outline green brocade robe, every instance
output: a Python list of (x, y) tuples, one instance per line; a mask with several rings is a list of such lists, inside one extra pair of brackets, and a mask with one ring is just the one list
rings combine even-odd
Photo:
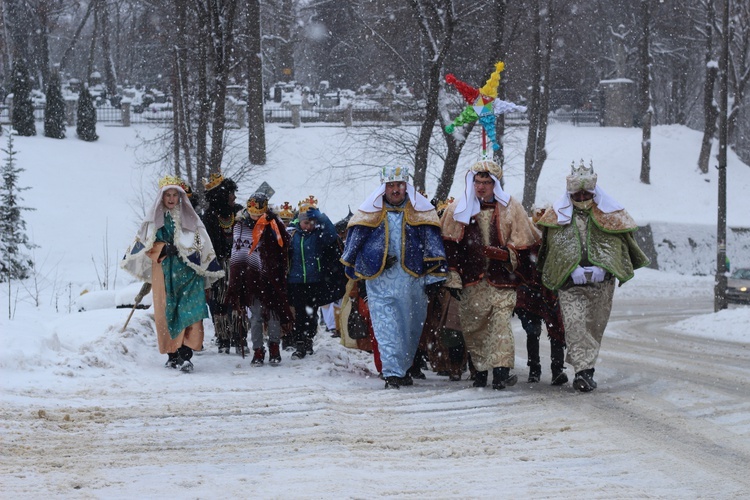
[(634, 270), (649, 265), (649, 260), (639, 247), (633, 235), (638, 228), (624, 209), (606, 215), (594, 205), (588, 212), (586, 243), (588, 256), (582, 255), (581, 236), (575, 221), (565, 225), (559, 225), (554, 211), (549, 209), (537, 224), (543, 228), (543, 240), (538, 257), (537, 266), (542, 276), (542, 283), (551, 290), (557, 291), (563, 284), (586, 256), (590, 264), (598, 266), (615, 276), (621, 284), (634, 277)]
[[(175, 339), (187, 327), (208, 317), (204, 286), (204, 278), (182, 261), (179, 256), (169, 256), (164, 259), (161, 264), (164, 276), (166, 299), (166, 308), (165, 312), (170, 338)], [(159, 229), (156, 234), (156, 241), (174, 244), (175, 224), (169, 213), (165, 212), (164, 226)]]

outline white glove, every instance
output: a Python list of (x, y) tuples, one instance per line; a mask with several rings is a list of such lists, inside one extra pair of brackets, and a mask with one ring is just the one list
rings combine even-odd
[(576, 285), (583, 285), (587, 283), (584, 267), (579, 266), (570, 274), (571, 278)]
[(596, 283), (600, 283), (604, 281), (605, 277), (606, 271), (600, 267), (596, 266), (592, 266), (585, 269), (591, 272), (591, 282)]

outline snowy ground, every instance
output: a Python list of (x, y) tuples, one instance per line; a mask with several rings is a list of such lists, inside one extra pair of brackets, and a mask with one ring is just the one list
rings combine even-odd
[[(100, 127), (100, 141), (92, 145), (73, 139), (17, 138), (27, 205), (39, 209), (27, 214), (39, 264), (37, 278), (2, 290), (0, 373), (0, 490), (6, 498), (236, 497), (289, 498), (451, 497), (746, 498), (750, 493), (747, 465), (750, 460), (750, 307), (734, 306), (717, 314), (712, 313), (713, 279), (643, 270), (616, 292), (615, 307), (597, 368), (598, 390), (589, 395), (550, 386), (547, 360), (541, 385), (522, 382), (504, 392), (472, 388), (469, 380), (454, 383), (430, 373), (427, 380), (397, 391), (384, 391), (368, 354), (343, 348), (321, 330), (312, 357), (291, 361), (288, 351), (279, 367), (250, 368), (249, 359), (218, 354), (211, 348), (212, 326), (207, 322), (206, 351), (195, 356), (196, 372), (186, 375), (162, 368), (165, 356), (158, 355), (150, 310), (137, 310), (125, 332), (120, 332), (129, 310), (112, 308), (108, 297), (95, 309), (76, 313), (80, 290), (99, 290), (101, 281), (121, 292), (129, 280), (114, 265), (135, 231), (140, 187), (158, 176), (147, 167), (133, 169), (135, 134), (150, 130)], [(555, 200), (571, 159), (593, 157), (602, 185), (642, 221), (711, 223), (715, 218), (707, 208), (715, 204), (715, 172), (704, 180), (693, 171), (699, 135), (679, 127), (656, 127), (654, 136), (654, 182), (650, 187), (637, 184), (638, 130), (552, 127), (549, 171), (540, 181), (539, 200)], [(271, 129), (268, 136), (274, 145), (297, 143), (299, 148), (276, 147), (271, 154), (273, 169), (241, 187), (240, 200), (264, 179), (276, 188), (279, 203), (315, 194), (334, 220), (358, 203), (375, 183), (372, 178), (355, 181), (343, 192), (337, 178), (358, 178), (355, 173), (332, 168), (342, 129)], [(750, 226), (750, 169), (730, 157), (729, 224)], [(526, 380), (524, 336), (516, 320), (516, 372)], [(508, 170), (508, 191), (519, 196), (520, 183)]]

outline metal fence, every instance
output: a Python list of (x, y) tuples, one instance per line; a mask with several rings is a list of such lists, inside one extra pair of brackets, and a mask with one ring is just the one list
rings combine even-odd
[[(377, 104), (357, 104), (329, 107), (314, 106), (306, 108), (298, 105), (286, 106), (275, 103), (265, 106), (264, 114), (266, 123), (288, 123), (295, 127), (302, 123), (341, 124), (348, 126), (367, 123), (382, 124), (419, 123), (424, 119), (424, 108), (417, 106), (406, 106), (402, 105), (388, 106)], [(116, 106), (106, 103), (96, 107), (97, 123), (127, 126), (133, 124), (156, 123), (171, 123), (173, 118), (171, 107), (136, 109), (126, 105)], [(597, 111), (578, 111), (552, 112), (549, 117), (551, 123), (569, 123), (575, 126), (602, 126), (601, 113)], [(247, 126), (247, 110), (227, 106), (227, 122), (239, 128)], [(528, 126), (528, 117), (526, 113), (513, 112), (505, 115), (505, 123), (509, 126)], [(75, 101), (66, 101), (68, 125), (74, 125), (77, 113)], [(10, 119), (8, 105), (0, 105), (0, 123), (9, 123)], [(35, 121), (44, 121), (44, 106), (35, 106), (34, 111)], [(457, 116), (461, 111), (456, 109), (453, 115)]]

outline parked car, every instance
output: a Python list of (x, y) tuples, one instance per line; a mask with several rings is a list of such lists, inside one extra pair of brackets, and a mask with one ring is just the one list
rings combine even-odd
[(727, 303), (750, 304), (750, 268), (736, 268), (731, 274), (728, 279), (726, 293)]

